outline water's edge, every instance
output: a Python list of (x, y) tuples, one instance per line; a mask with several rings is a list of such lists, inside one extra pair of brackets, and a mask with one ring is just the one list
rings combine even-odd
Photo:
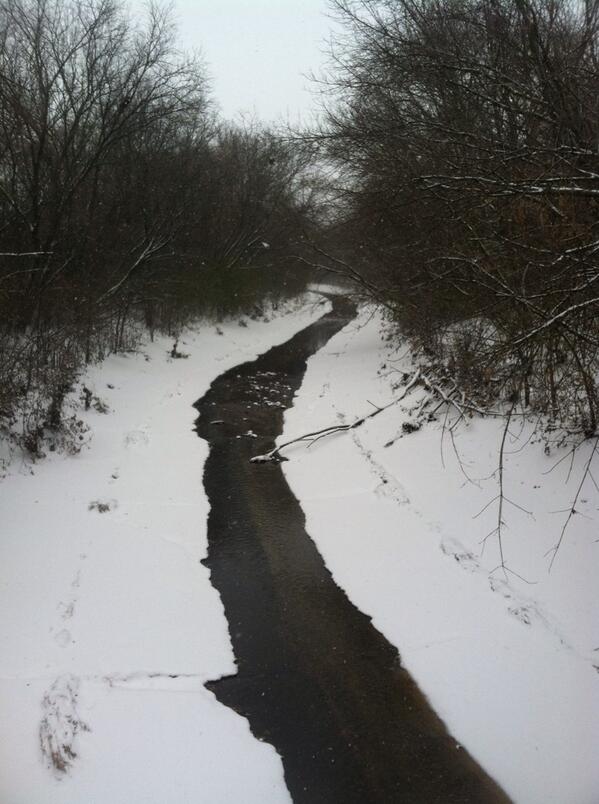
[(195, 406), (199, 412), (195, 430), (211, 447), (202, 478), (211, 507), (208, 522), (209, 552), (205, 563), (223, 603), (239, 672), (206, 685), (220, 701), (247, 718), (254, 736), (272, 743), (282, 758), (286, 781), (294, 802), (304, 804), (375, 804), (382, 802), (409, 804), (504, 804), (510, 800), (462, 747), (458, 746), (405, 669), (397, 652), (337, 586), (305, 528), (305, 517), (278, 464), (250, 465), (250, 456), (268, 451), (283, 428), (283, 414), (303, 380), (307, 359), (356, 316), (353, 304), (343, 297), (331, 297), (333, 310), (283, 344), (217, 378)]

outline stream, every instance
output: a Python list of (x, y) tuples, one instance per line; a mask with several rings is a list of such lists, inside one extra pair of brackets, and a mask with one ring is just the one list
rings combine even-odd
[(197, 433), (210, 444), (203, 482), (211, 505), (208, 523), (209, 553), (205, 561), (224, 607), (239, 672), (206, 684), (220, 702), (248, 719), (253, 735), (272, 744), (282, 758), (287, 786), (295, 804), (467, 804), (508, 803), (508, 797), (451, 735), (401, 663), (399, 652), (374, 627), (370, 618), (358, 610), (336, 584), (305, 528), (305, 517), (278, 464), (250, 464), (250, 457), (270, 450), (283, 428), (283, 415), (303, 379), (307, 359), (354, 318), (356, 311), (349, 299), (331, 296), (332, 310), (289, 340), (255, 359), (221, 374), (198, 403)]

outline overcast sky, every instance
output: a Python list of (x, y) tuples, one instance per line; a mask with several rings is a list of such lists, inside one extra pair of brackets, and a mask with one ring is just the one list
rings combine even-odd
[(328, 0), (175, 0), (174, 5), (181, 43), (186, 49), (200, 48), (207, 62), (211, 76), (214, 96), (225, 116), (234, 117), (241, 112), (253, 114), (265, 121), (286, 119), (296, 123), (299, 115), (307, 123), (314, 105), (314, 99), (308, 88), (309, 82), (302, 74), (318, 70), (323, 61), (323, 52), (332, 22), (326, 17)]

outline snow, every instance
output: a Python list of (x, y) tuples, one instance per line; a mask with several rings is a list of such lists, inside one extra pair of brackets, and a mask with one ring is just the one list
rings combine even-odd
[[(110, 410), (77, 410), (91, 430), (91, 443), (76, 456), (53, 453), (37, 463), (14, 459), (0, 485), (0, 801), (7, 804), (164, 804), (240, 802), (247, 804), (289, 802), (280, 760), (272, 747), (253, 738), (246, 720), (218, 703), (203, 683), (236, 671), (222, 605), (205, 569), (207, 501), (201, 484), (207, 445), (193, 434), (194, 404), (218, 374), (285, 340), (322, 314), (324, 307), (303, 304), (270, 323), (252, 321), (200, 326), (181, 335), (178, 347), (187, 359), (171, 359), (172, 339), (160, 338), (135, 354), (113, 356), (80, 379)], [(283, 469), (306, 514), (308, 528), (336, 581), (388, 638), (452, 732), (518, 804), (593, 804), (599, 793), (599, 685), (597, 491), (587, 481), (550, 574), (547, 553), (557, 541), (591, 447), (580, 448), (571, 470), (561, 448), (547, 456), (528, 425), (513, 424), (505, 470), (507, 503), (504, 547), (508, 567), (522, 577), (497, 571), (499, 545), (491, 533), (497, 520), (497, 456), (502, 424), (475, 418), (455, 432), (455, 449), (440, 420), (404, 435), (401, 424), (412, 421), (423, 391), (416, 389), (355, 430), (334, 434), (312, 446), (287, 446)], [(305, 380), (287, 414), (280, 442), (337, 423), (345, 423), (393, 401), (414, 369), (407, 346), (394, 353), (381, 338), (381, 318), (366, 310), (309, 361)]]
[(191, 432), (196, 414), (192, 406), (218, 374), (286, 340), (324, 312), (312, 297), (272, 323), (249, 321), (243, 329), (235, 321), (215, 327), (208, 324), (183, 333), (178, 346), (188, 359), (171, 359), (172, 339), (159, 338), (135, 354), (113, 356), (87, 372), (81, 382), (109, 407), (109, 413), (78, 410), (94, 437), (76, 457), (55, 453), (36, 463), (14, 459), (0, 485), (0, 709), (0, 801), (10, 804), (107, 804), (209, 802), (289, 802), (280, 760), (273, 748), (252, 738), (247, 721), (223, 706), (202, 685), (236, 670), (221, 602), (200, 560), (205, 556), (208, 505), (201, 481), (208, 446)]
[[(403, 661), (460, 744), (464, 745), (518, 804), (592, 804), (599, 796), (599, 767), (595, 759), (599, 743), (599, 594), (598, 494), (588, 479), (550, 574), (548, 551), (556, 544), (592, 446), (580, 448), (570, 472), (570, 460), (555, 465), (567, 450), (553, 448), (548, 456), (533, 435), (531, 424), (512, 424), (505, 467), (506, 494), (516, 505), (506, 503), (503, 540), (507, 566), (521, 577), (500, 571), (497, 538), (490, 534), (497, 522), (497, 456), (503, 428), (501, 421), (473, 419), (455, 431), (455, 449), (440, 420), (403, 436), (402, 427), (423, 396), (419, 389), (356, 429), (328, 437), (308, 448), (300, 443), (286, 448), (283, 472), (306, 514), (307, 526), (335, 579), (358, 608), (372, 616), (375, 625), (399, 650)], [(393, 354), (381, 337), (380, 316), (364, 311), (357, 322), (350, 324), (309, 361), (305, 379), (285, 419), (285, 429), (278, 443), (336, 423), (348, 423), (399, 395), (403, 373), (415, 372), (407, 344)]]

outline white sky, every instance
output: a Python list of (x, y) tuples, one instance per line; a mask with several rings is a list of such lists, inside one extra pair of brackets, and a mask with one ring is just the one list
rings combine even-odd
[(213, 95), (225, 117), (234, 117), (241, 113), (248, 113), (267, 121), (289, 120), (294, 123), (300, 118), (307, 123), (315, 107), (314, 90), (306, 76), (311, 71), (318, 73), (324, 59), (323, 53), (332, 23), (327, 16), (327, 0), (174, 0), (174, 13), (178, 23), (181, 44), (186, 49), (200, 49), (207, 62), (212, 79)]

